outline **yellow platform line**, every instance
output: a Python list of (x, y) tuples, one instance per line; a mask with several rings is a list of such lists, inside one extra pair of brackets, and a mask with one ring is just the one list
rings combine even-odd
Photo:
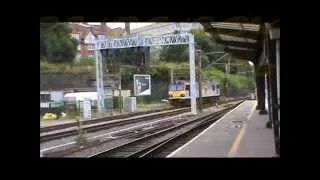
[[(237, 152), (241, 142), (246, 130), (246, 124), (244, 124), (237, 136), (228, 154), (228, 157), (233, 157), (235, 156)], [(249, 120), (253, 114), (254, 110), (256, 106), (257, 102), (255, 102), (251, 110), (249, 116), (248, 114), (247, 120)]]

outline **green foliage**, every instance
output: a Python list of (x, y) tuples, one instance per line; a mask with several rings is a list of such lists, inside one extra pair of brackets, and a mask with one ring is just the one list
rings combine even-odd
[[(205, 52), (218, 51), (223, 51), (223, 46), (220, 45), (215, 42), (214, 38), (211, 37), (211, 35), (202, 30), (193, 30), (192, 33), (194, 35), (196, 44), (196, 48), (200, 49)], [(209, 57), (213, 57), (212, 55), (208, 55)]]
[(70, 34), (72, 30), (71, 29), (66, 23), (40, 23), (40, 60), (44, 60), (44, 58), (51, 62), (60, 63), (68, 62), (72, 62), (75, 57), (77, 50), (78, 43), (76, 39), (71, 38)]
[(78, 127), (77, 132), (78, 133), (75, 139), (75, 140), (79, 146), (83, 146), (84, 145), (88, 142), (86, 134), (86, 132), (82, 127), (82, 123), (78, 120), (80, 119), (76, 119)]
[(82, 146), (86, 144), (88, 142), (87, 138), (86, 133), (83, 129), (78, 129), (77, 131), (78, 133), (75, 139), (76, 143), (80, 146)]
[[(176, 45), (172, 46), (163, 46), (159, 56), (160, 56), (160, 61), (173, 62), (187, 62), (189, 58), (189, 56), (188, 45)], [(172, 61), (173, 60), (175, 61)]]
[[(241, 92), (239, 93), (253, 91), (254, 89), (253, 81), (248, 76), (244, 75), (234, 74), (230, 74), (229, 84), (229, 88), (234, 92)], [(217, 68), (213, 67), (212, 67), (204, 70), (203, 71), (203, 76), (205, 80), (214, 80), (220, 82), (221, 86), (221, 90), (223, 91), (226, 84), (225, 73)]]
[(225, 76), (224, 72), (214, 67), (210, 67), (212, 68), (209, 68), (205, 70), (203, 70), (203, 76), (205, 80), (214, 80), (219, 82), (222, 83), (225, 77)]
[(95, 58), (85, 57), (81, 57), (83, 58), (80, 58), (78, 62), (75, 63), (75, 65), (86, 66), (95, 66), (95, 62), (96, 62)]
[(95, 74), (95, 66), (89, 65), (85, 65), (77, 63), (73, 64), (67, 63), (52, 63), (45, 61), (41, 61), (40, 64), (40, 72), (43, 73), (68, 73), (75, 74), (84, 73), (88, 73)]
[[(160, 53), (160, 59), (161, 61), (172, 62), (188, 62), (189, 58), (189, 52), (188, 45), (177, 45), (173, 46), (163, 46)], [(221, 51), (223, 52), (223, 47), (215, 42), (215, 40), (207, 33), (201, 30), (195, 30), (191, 32), (194, 34), (196, 45), (195, 44), (196, 49), (200, 49), (204, 52)], [(205, 67), (212, 62), (220, 57), (222, 55), (216, 54), (212, 54), (214, 55), (204, 55), (202, 56), (203, 66)], [(224, 67), (220, 67), (221, 69)]]
[(230, 78), (230, 84), (232, 88), (241, 89), (248, 89), (249, 87), (249, 82), (248, 78), (244, 77), (246, 76), (238, 75), (231, 75)]
[(155, 48), (150, 48), (150, 58), (151, 64), (156, 64), (160, 62), (159, 59), (160, 61), (160, 55), (161, 49)]
[(138, 58), (138, 53), (136, 49), (134, 48), (123, 48), (125, 49), (120, 49), (118, 54), (117, 55), (117, 59), (114, 59), (118, 62), (121, 62), (123, 64), (134, 65), (136, 64), (137, 56)]

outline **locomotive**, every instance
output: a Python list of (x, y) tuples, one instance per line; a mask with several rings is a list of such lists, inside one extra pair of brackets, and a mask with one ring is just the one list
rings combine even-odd
[[(168, 94), (169, 98), (168, 99), (171, 105), (176, 106), (183, 106), (190, 105), (190, 98), (191, 100), (190, 93), (190, 82), (185, 80), (175, 80), (175, 82), (169, 84), (169, 89)], [(214, 81), (202, 81), (202, 90), (201, 88), (202, 94), (202, 98), (204, 103), (210, 103), (215, 102), (219, 99), (220, 95), (220, 85), (218, 82)], [(200, 83), (196, 82), (196, 92), (197, 102), (199, 98), (199, 84)]]

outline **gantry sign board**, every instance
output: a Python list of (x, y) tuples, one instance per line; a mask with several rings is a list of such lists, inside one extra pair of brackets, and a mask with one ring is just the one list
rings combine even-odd
[(134, 77), (134, 95), (136, 96), (140, 96), (151, 95), (151, 76), (149, 75), (145, 75), (135, 74)]
[[(193, 114), (197, 114), (196, 105), (196, 97), (195, 74), (195, 58), (194, 37), (191, 33), (181, 33), (179, 34), (175, 34), (160, 36), (140, 36), (119, 38), (95, 40), (94, 43), (95, 43), (96, 69), (97, 69), (96, 74), (97, 83), (98, 101), (98, 108), (99, 112), (103, 111), (105, 106), (104, 105), (104, 93), (103, 76), (102, 59), (102, 55), (100, 50), (107, 49), (129, 48), (134, 47), (146, 47), (155, 46), (170, 45), (189, 44), (189, 54), (190, 76), (190, 84), (191, 106), (191, 110)], [(148, 93), (144, 92), (142, 93)]]
[(150, 37), (152, 36), (146, 37), (140, 37), (140, 36), (124, 38), (120, 38), (101, 40), (96, 40), (96, 47), (98, 50), (105, 49), (125, 48), (136, 47), (144, 47), (165, 45), (169, 45), (188, 44), (189, 42), (189, 34), (175, 34), (171, 35), (162, 36)]

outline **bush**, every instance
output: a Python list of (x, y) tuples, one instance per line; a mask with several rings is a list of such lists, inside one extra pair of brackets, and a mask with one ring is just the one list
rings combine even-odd
[(203, 70), (203, 76), (204, 78), (202, 79), (209, 80), (214, 80), (219, 82), (222, 83), (224, 78), (225, 78), (225, 76), (224, 72), (223, 72), (220, 70), (214, 67), (211, 68), (206, 70)]
[(44, 62), (40, 62), (40, 72), (43, 73), (69, 73), (73, 74), (86, 73), (90, 73), (95, 74), (95, 66), (91, 65), (87, 65), (89, 64), (89, 61), (85, 63), (81, 64), (81, 63), (72, 64), (68, 63), (50, 63), (46, 61), (42, 61)]
[(79, 65), (90, 66), (94, 66), (95, 64), (95, 58), (85, 57), (81, 58), (80, 58), (78, 62), (75, 63), (75, 65)]

